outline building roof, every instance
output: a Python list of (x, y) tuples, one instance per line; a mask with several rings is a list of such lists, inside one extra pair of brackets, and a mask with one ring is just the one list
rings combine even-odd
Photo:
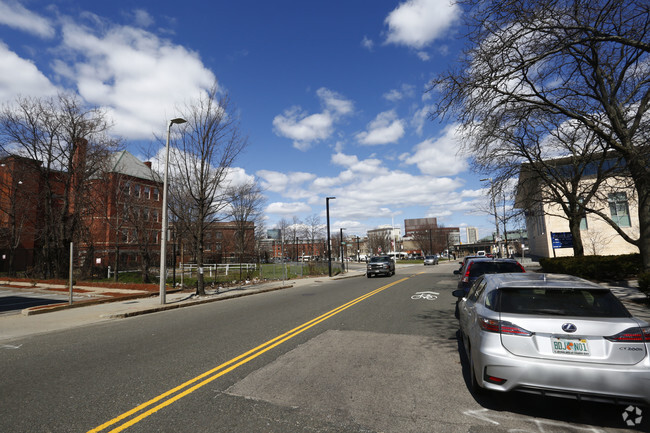
[(152, 169), (129, 152), (125, 150), (110, 155), (108, 163), (108, 172), (118, 173), (141, 179), (150, 180), (156, 182), (161, 182), (160, 178)]

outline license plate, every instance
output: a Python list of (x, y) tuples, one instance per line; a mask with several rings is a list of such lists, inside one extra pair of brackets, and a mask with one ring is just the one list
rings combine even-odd
[(552, 340), (552, 348), (554, 354), (567, 354), (574, 355), (589, 356), (590, 354), (587, 339), (568, 339), (564, 338), (554, 337)]

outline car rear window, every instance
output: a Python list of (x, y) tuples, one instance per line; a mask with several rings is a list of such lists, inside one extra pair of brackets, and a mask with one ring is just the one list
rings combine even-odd
[(484, 261), (476, 261), (471, 264), (469, 276), (472, 277), (477, 277), (484, 274), (501, 273), (506, 273), (523, 272), (523, 270), (519, 264), (514, 262), (506, 262)]
[(550, 316), (606, 317), (610, 318), (619, 317), (630, 317), (630, 314), (618, 299), (609, 290), (589, 289), (576, 289), (570, 288), (564, 289), (524, 288), (504, 288), (488, 293), (486, 300), (486, 306), (498, 312), (520, 314)]

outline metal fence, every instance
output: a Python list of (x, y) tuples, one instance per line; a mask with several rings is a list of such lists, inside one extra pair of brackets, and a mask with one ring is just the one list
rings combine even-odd
[[(269, 263), (265, 264), (245, 263), (217, 264), (204, 264), (203, 271), (204, 278), (208, 280), (215, 279), (226, 276), (231, 276), (236, 279), (241, 275), (251, 277), (268, 280), (280, 280), (285, 279), (300, 278), (312, 275), (327, 275), (329, 271), (327, 262), (287, 262), (283, 263)], [(186, 277), (191, 278), (196, 277), (200, 269), (196, 264), (185, 264), (180, 266), (176, 269), (178, 275), (182, 274)], [(340, 263), (332, 262), (332, 273), (336, 274), (341, 272), (341, 267)]]

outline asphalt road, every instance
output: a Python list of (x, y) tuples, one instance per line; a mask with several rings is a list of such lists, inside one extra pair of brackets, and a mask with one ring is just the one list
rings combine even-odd
[[(451, 292), (455, 286), (454, 265), (399, 267), (396, 275), (389, 278), (356, 278), (334, 281), (324, 277), (311, 285), (34, 336), (13, 342), (11, 348), (0, 348), (0, 432), (372, 432), (626, 432), (622, 407), (513, 395), (478, 399), (468, 392), (465, 361), (459, 353)], [(650, 409), (642, 409), (647, 413), (637, 431), (648, 431)]]

